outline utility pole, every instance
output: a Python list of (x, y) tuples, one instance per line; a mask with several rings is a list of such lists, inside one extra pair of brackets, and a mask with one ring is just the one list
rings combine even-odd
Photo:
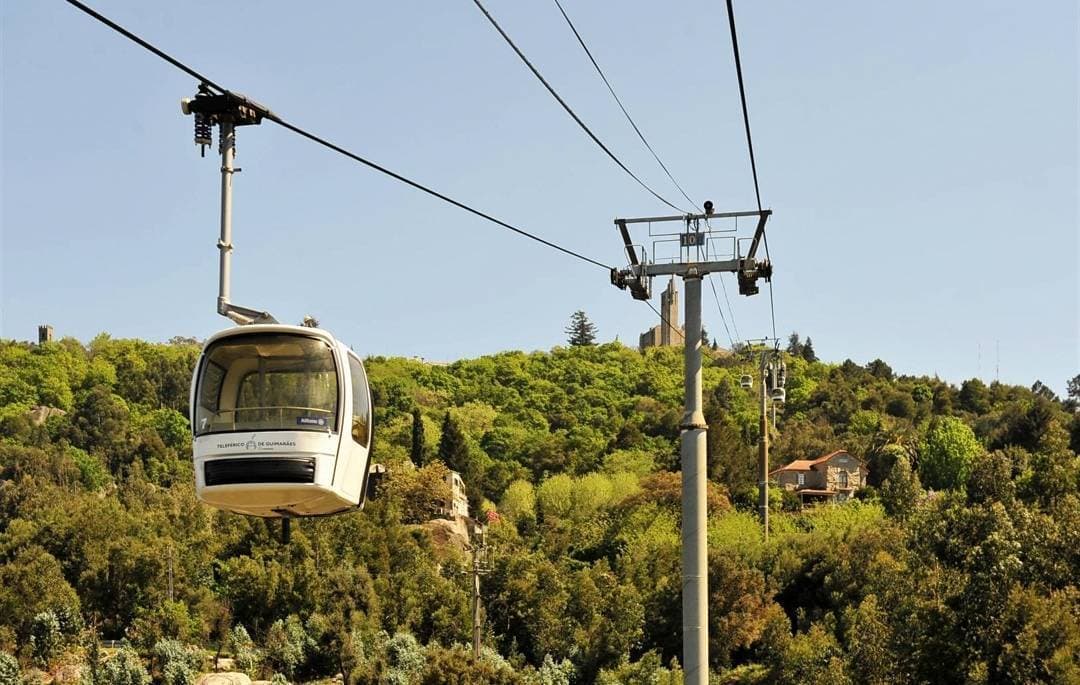
[[(740, 293), (747, 295), (758, 294), (757, 278), (771, 278), (772, 268), (768, 261), (755, 259), (771, 210), (742, 212), (714, 213), (712, 201), (703, 204), (706, 213), (614, 220), (621, 235), (629, 262), (627, 268), (611, 270), (611, 283), (621, 289), (628, 289), (635, 299), (650, 300), (652, 279), (656, 276), (678, 276), (684, 280), (685, 299), (684, 368), (685, 379), (684, 412), (681, 423), (682, 505), (682, 613), (684, 682), (688, 685), (706, 685), (708, 681), (708, 611), (706, 469), (706, 425), (702, 409), (701, 334), (701, 280), (710, 273), (732, 272), (737, 274)], [(632, 242), (628, 225), (648, 224), (654, 254), (658, 244), (679, 242), (679, 257), (672, 261), (651, 262), (644, 246)], [(758, 217), (757, 229), (744, 256), (741, 242), (728, 230), (713, 230), (708, 221), (749, 216)], [(652, 224), (683, 223), (683, 232), (654, 234)], [(718, 245), (730, 245), (730, 250), (720, 255)]]
[[(759, 415), (758, 468), (758, 484), (759, 488), (758, 507), (759, 517), (762, 523), (764, 540), (768, 541), (769, 531), (769, 472), (770, 424), (768, 418), (769, 408), (771, 404), (772, 420), (771, 427), (776, 428), (776, 405), (786, 402), (786, 364), (782, 361), (778, 340), (767, 338), (752, 340), (746, 340), (747, 344), (762, 343), (764, 347), (761, 352), (759, 363), (760, 382), (758, 391)], [(776, 346), (772, 349), (767, 349), (770, 341)]]
[(490, 556), (490, 549), (486, 543), (486, 536), (485, 527), (478, 522), (472, 547), (472, 568), (465, 572), (470, 576), (471, 594), (472, 645), (474, 658), (480, 659), (482, 625), (481, 610), (480, 577), (491, 572), (492, 568)]
[(769, 471), (769, 440), (768, 403), (769, 367), (766, 362), (767, 352), (763, 351), (761, 355), (760, 369), (761, 368), (759, 388), (760, 405), (759, 432), (759, 515), (762, 523), (764, 540), (768, 542), (769, 528), (769, 489), (768, 485)]
[(174, 601), (174, 571), (173, 566), (174, 562), (173, 551), (173, 547), (170, 543), (168, 550), (167, 585), (167, 595), (170, 602)]

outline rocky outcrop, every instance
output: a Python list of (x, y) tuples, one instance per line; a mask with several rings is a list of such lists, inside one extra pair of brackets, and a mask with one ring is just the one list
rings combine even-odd
[(53, 416), (64, 416), (67, 412), (59, 408), (40, 405), (32, 408), (27, 412), (27, 416), (33, 424), (39, 426), (45, 423), (47, 419)]
[(196, 685), (253, 685), (250, 679), (245, 673), (235, 672), (222, 672), (220, 673), (210, 673), (200, 675), (196, 682)]

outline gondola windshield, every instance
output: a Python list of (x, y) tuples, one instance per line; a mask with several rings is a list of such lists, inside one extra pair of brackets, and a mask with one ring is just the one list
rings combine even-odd
[(332, 349), (325, 341), (301, 335), (276, 333), (231, 336), (211, 344), (206, 351), (197, 389), (197, 404), (195, 414), (195, 435), (240, 431), (291, 430), (336, 431), (338, 395), (337, 372)]

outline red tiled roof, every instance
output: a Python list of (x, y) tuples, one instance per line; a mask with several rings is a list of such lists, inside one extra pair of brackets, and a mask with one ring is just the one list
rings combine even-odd
[(813, 462), (810, 460), (796, 460), (772, 472), (775, 473), (786, 471), (809, 471)]
[(786, 471), (809, 471), (813, 469), (818, 465), (828, 461), (839, 454), (847, 454), (858, 461), (865, 466), (865, 462), (852, 455), (845, 450), (836, 450), (824, 456), (811, 460), (795, 460), (784, 466), (771, 472), (770, 475)]

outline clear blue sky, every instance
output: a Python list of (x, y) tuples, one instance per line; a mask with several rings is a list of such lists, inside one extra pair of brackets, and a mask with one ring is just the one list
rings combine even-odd
[[(1078, 323), (1077, 6), (1074, 0), (1037, 2), (743, 2), (736, 7), (763, 198), (775, 213), (770, 232), (778, 330), (812, 336), (819, 355), (828, 360), (885, 358), (899, 372), (993, 379), (998, 344), (1001, 380), (1029, 385), (1038, 378), (1060, 391), (1080, 369)], [(469, 2), (157, 3), (98, 0), (93, 6), (234, 90), (246, 93), (288, 118), (422, 182), (606, 263), (622, 261), (613, 217), (667, 213), (583, 136)], [(218, 163), (199, 157), (177, 102), (196, 88), (189, 78), (58, 0), (2, 3), (2, 337), (30, 339), (41, 321), (85, 341), (99, 332), (163, 341), (173, 335), (206, 336), (227, 323), (215, 314)], [(545, 349), (561, 343), (569, 314), (583, 308), (599, 327), (601, 338), (633, 343), (655, 316), (608, 283), (608, 273), (515, 236), (339, 157), (271, 124), (240, 131), (236, 201), (234, 302), (268, 309), (287, 322), (311, 313), (360, 352), (452, 359), (509, 349)], [(687, 192), (722, 209), (750, 209), (754, 204), (723, 2), (566, 2), (566, 6), (631, 112)], [(550, 0), (490, 0), (489, 8), (566, 99), (625, 162), (667, 196), (676, 193), (628, 127)], [(743, 338), (768, 334), (768, 297), (740, 298), (729, 280), (735, 321)], [(725, 341), (716, 308), (706, 288), (705, 326)]]

